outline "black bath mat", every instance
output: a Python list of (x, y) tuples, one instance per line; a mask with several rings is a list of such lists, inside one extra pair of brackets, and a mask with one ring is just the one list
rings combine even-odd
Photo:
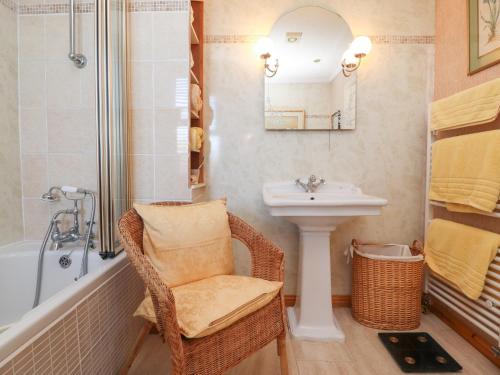
[(378, 335), (384, 345), (403, 372), (408, 373), (457, 372), (463, 369), (428, 333), (422, 332), (401, 333), (395, 332), (393, 333), (378, 333)]

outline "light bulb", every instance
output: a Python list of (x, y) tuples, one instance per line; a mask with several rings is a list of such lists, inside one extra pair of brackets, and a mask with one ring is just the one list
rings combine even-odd
[(256, 53), (261, 57), (268, 58), (272, 55), (274, 45), (273, 40), (267, 37), (264, 37), (260, 39), (259, 40), (256, 45), (255, 48)]
[(357, 65), (358, 64), (358, 60), (355, 55), (354, 52), (350, 49), (349, 49), (345, 51), (342, 57), (342, 64), (347, 67), (353, 67)]
[(369, 37), (365, 36), (360, 36), (355, 38), (351, 44), (350, 48), (353, 52), (355, 57), (363, 57), (369, 54), (371, 50), (372, 46), (372, 43)]

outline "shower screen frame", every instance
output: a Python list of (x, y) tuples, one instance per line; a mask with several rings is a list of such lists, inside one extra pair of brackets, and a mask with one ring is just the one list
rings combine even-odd
[(117, 229), (117, 223), (120, 216), (130, 208), (130, 185), (128, 154), (129, 156), (127, 89), (128, 85), (127, 52), (127, 11), (125, 2), (118, 0), (95, 0), (96, 39), (96, 90), (98, 159), (98, 174), (100, 255), (104, 259), (113, 257), (122, 250)]

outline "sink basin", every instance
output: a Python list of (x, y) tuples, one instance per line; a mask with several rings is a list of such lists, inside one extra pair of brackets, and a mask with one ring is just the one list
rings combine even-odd
[(298, 226), (300, 231), (298, 296), (295, 306), (288, 309), (288, 316), (292, 335), (298, 338), (304, 338), (314, 340), (323, 340), (344, 341), (345, 337), (333, 313), (331, 302), (331, 274), (330, 251), (330, 235), (338, 225), (354, 217), (380, 215), (383, 207), (387, 204), (388, 200), (364, 194), (360, 188), (352, 184), (335, 182), (321, 185), (312, 193), (305, 192), (301, 187), (291, 182), (267, 183), (263, 185), (263, 198), (272, 216), (281, 216)]
[(352, 217), (363, 216), (380, 215), (382, 207), (387, 204), (387, 200), (364, 194), (361, 189), (352, 184), (334, 182), (319, 186), (315, 192), (307, 193), (293, 182), (282, 182), (278, 183), (265, 183), (263, 189), (264, 202), (269, 208), (271, 216), (283, 216), (300, 226), (305, 225), (335, 226), (346, 221)]

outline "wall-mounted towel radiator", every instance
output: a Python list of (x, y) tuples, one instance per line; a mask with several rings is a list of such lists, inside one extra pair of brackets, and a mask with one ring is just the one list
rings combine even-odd
[[(429, 272), (426, 278), (426, 292), (430, 294), (431, 298), (439, 302), (478, 330), (489, 339), (490, 350), (494, 357), (500, 357), (500, 247), (496, 256), (489, 268), (487, 275), (485, 287), (479, 299), (475, 301), (468, 298), (461, 292), (452, 286), (445, 280)], [(430, 220), (436, 217), (441, 217), (468, 225), (475, 225), (471, 221), (471, 214), (465, 213), (447, 213), (444, 203), (430, 200), (428, 196), (430, 183), (432, 160), (432, 143), (438, 139), (437, 135), (430, 130), (430, 117), (428, 123), (427, 174), (426, 217), (426, 229)], [(488, 228), (500, 228), (500, 223), (500, 197), (494, 212), (481, 214), (473, 217), (483, 218), (490, 223)], [(450, 131), (450, 136), (473, 132), (475, 128), (469, 128), (464, 131)], [(448, 137), (445, 130), (443, 138)]]

